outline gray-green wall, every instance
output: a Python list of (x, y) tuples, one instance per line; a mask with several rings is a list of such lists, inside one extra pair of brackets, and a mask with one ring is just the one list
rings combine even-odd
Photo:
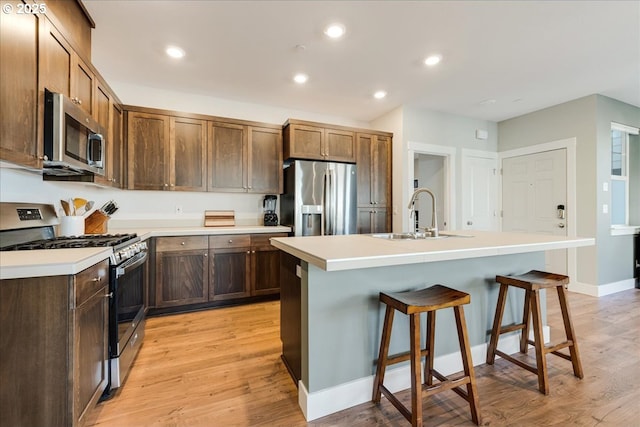
[(603, 183), (610, 181), (610, 122), (616, 122), (640, 128), (640, 108), (635, 107), (600, 95), (592, 95), (575, 100), (498, 123), (498, 151), (505, 151), (528, 146), (571, 138), (576, 138), (576, 157), (577, 201), (576, 212), (577, 220), (576, 229), (579, 236), (596, 237), (596, 246), (577, 249), (578, 281), (585, 284), (598, 285), (609, 284), (633, 278), (632, 263), (632, 236), (610, 236), (610, 215), (602, 213), (602, 204), (610, 204), (610, 193), (603, 191)]

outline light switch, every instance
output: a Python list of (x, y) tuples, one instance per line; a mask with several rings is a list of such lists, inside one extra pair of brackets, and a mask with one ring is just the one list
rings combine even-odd
[(602, 188), (603, 192), (608, 192), (609, 190), (609, 184), (608, 182), (604, 182)]
[(602, 210), (603, 214), (607, 214), (608, 212), (608, 204), (603, 204), (602, 206)]

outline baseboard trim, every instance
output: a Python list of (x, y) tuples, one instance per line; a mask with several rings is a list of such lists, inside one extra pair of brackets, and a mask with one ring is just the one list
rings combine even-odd
[[(332, 387), (310, 393), (300, 380), (298, 387), (298, 399), (299, 405), (307, 421), (311, 421), (366, 402), (371, 401), (374, 375), (371, 375)], [(393, 393), (410, 388), (410, 365), (404, 365), (394, 369), (387, 369), (384, 384)], [(459, 352), (440, 356), (435, 358), (434, 367), (444, 375), (450, 375), (463, 370), (462, 363)], [(508, 354), (513, 354), (519, 351), (519, 332), (501, 336), (499, 343), (500, 350)], [(474, 366), (484, 364), (486, 360), (487, 342), (471, 348)], [(546, 325), (543, 331), (545, 343), (550, 340), (550, 328)]]
[(594, 285), (577, 282), (570, 283), (568, 290), (571, 291), (592, 296), (599, 297), (616, 293), (635, 288), (635, 279), (632, 278), (624, 280), (601, 285)]

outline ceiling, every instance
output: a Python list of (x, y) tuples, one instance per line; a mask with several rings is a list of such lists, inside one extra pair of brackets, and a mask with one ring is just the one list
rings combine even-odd
[[(137, 1), (83, 0), (95, 23), (92, 61), (108, 82), (119, 82), (330, 115), (368, 122), (401, 105), (429, 109), (485, 120), (500, 121), (591, 94), (601, 94), (640, 107), (640, 1)], [(347, 28), (342, 40), (330, 40), (323, 32), (325, 26), (337, 20)], [(163, 49), (172, 43), (185, 49), (186, 57), (179, 61), (167, 57)], [(442, 63), (428, 68), (422, 62), (431, 53), (442, 54)], [(310, 75), (306, 85), (295, 84), (291, 79), (298, 71)], [(378, 90), (386, 90), (387, 97), (378, 101), (371, 95)]]

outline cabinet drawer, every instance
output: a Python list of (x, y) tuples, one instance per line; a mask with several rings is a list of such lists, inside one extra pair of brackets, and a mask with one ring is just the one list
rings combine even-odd
[(252, 246), (256, 249), (277, 249), (270, 244), (270, 238), (275, 237), (287, 237), (287, 233), (275, 233), (271, 234), (257, 234), (251, 235), (251, 242)]
[(209, 244), (210, 248), (215, 249), (232, 248), (249, 247), (251, 244), (251, 235), (225, 235), (223, 236), (209, 236)]
[(103, 287), (108, 286), (109, 280), (109, 260), (105, 260), (80, 272), (74, 277), (75, 285), (75, 292), (74, 307), (72, 308), (78, 307)]
[(156, 238), (156, 251), (159, 252), (171, 251), (208, 249), (208, 242), (206, 236), (183, 236), (181, 237), (162, 237)]

